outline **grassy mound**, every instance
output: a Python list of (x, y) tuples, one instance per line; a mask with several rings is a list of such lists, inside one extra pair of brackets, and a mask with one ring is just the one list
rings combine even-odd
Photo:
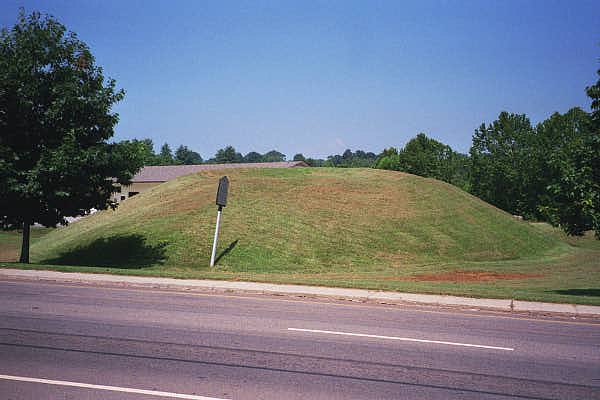
[[(231, 181), (229, 204), (223, 214), (218, 263), (219, 271), (275, 273), (369, 272), (394, 269), (401, 273), (404, 267), (421, 265), (421, 272), (428, 272), (426, 266), (461, 262), (521, 260), (545, 256), (559, 250), (566, 245), (555, 236), (521, 221), (454, 187), (439, 181), (395, 172), (367, 169), (304, 169), (258, 169), (226, 171)], [(208, 268), (216, 213), (214, 199), (219, 172), (208, 172), (188, 176), (163, 184), (126, 201), (115, 211), (104, 211), (48, 234), (32, 246), (32, 258), (39, 263), (137, 268), (146, 267), (202, 270)]]
[[(561, 302), (600, 305), (600, 242), (592, 237), (569, 238), (548, 225), (523, 222), (452, 186), (439, 181), (396, 172), (366, 169), (307, 169), (262, 169), (215, 171), (188, 176), (166, 183), (125, 201), (116, 211), (105, 211), (33, 239), (32, 250), (33, 268), (126, 274), (289, 283)], [(216, 268), (208, 268), (216, 215), (215, 196), (218, 179), (223, 173), (231, 177), (229, 204), (224, 211)], [(16, 255), (14, 232), (0, 237), (0, 251), (5, 248)], [(0, 263), (0, 267), (24, 267), (10, 262)]]

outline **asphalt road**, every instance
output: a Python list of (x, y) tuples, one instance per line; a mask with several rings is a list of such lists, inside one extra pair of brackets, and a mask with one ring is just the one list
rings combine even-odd
[(515, 316), (510, 314), (426, 307), (344, 303), (281, 297), (177, 292), (0, 280), (0, 399), (160, 399), (164, 398), (271, 399), (600, 399), (600, 320)]

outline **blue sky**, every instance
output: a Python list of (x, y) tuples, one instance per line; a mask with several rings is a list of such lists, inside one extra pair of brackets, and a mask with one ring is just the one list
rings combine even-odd
[(152, 137), (157, 147), (166, 141), (173, 147), (184, 143), (207, 159), (219, 148), (231, 143), (240, 152), (278, 150), (292, 157), (297, 151), (316, 158), (342, 152), (347, 148), (379, 152), (385, 147), (400, 146), (421, 131), (465, 153), (469, 150), (473, 130), (483, 122), (492, 122), (502, 110), (527, 114), (535, 124), (556, 111), (564, 112), (575, 105), (590, 110), (584, 88), (599, 79), (595, 72), (600, 66), (600, 8), (597, 1), (292, 1), (26, 1), (4, 0), (0, 3), (0, 26), (13, 26), (20, 6), (52, 14), (90, 46), (98, 64), (127, 92), (125, 100), (114, 108), (121, 115), (115, 139)]

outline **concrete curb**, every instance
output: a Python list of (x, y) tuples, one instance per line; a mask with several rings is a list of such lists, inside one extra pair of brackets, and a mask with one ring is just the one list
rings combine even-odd
[(340, 299), (381, 302), (395, 304), (410, 303), (434, 305), (472, 307), (508, 311), (557, 313), (575, 315), (587, 315), (600, 316), (600, 306), (594, 306), (521, 301), (509, 299), (485, 299), (440, 295), (419, 294), (324, 287), (246, 282), (203, 280), (189, 280), (164, 278), (111, 275), (107, 274), (78, 273), (36, 270), (0, 269), (0, 278), (55, 281), (60, 282), (73, 282), (93, 284), (112, 284), (142, 287), (178, 289), (200, 289), (214, 291), (228, 291), (325, 297)]

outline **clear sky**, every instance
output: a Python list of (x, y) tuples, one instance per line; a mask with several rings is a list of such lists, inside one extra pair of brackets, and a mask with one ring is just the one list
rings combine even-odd
[(469, 150), (473, 130), (483, 122), (492, 122), (502, 110), (527, 114), (535, 124), (555, 111), (564, 112), (575, 105), (590, 110), (584, 88), (599, 79), (595, 72), (600, 66), (600, 4), (598, 0), (584, 1), (470, 1), (464, 0), (450, 1), (256, 1), (37, 1), (1, 0), (0, 5), (0, 26), (13, 26), (20, 6), (52, 14), (89, 45), (98, 63), (128, 94), (115, 109), (120, 115), (116, 139), (151, 137), (157, 147), (167, 141), (173, 148), (183, 143), (207, 158), (229, 143), (242, 153), (276, 149), (292, 157), (297, 151), (316, 158), (342, 152), (347, 148), (379, 152), (388, 146), (401, 146), (420, 131), (465, 153)]

